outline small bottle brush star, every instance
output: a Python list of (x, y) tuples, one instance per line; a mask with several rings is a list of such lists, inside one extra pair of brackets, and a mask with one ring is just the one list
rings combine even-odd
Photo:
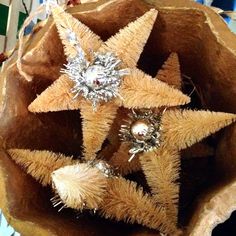
[[(149, 195), (144, 193), (141, 187), (137, 187), (136, 183), (125, 179), (116, 175), (112, 169), (104, 161), (98, 161), (83, 163), (77, 162), (66, 156), (46, 151), (36, 151), (12, 149), (8, 151), (14, 160), (19, 159), (17, 163), (24, 167), (29, 174), (44, 185), (52, 185), (55, 191), (55, 196), (52, 200), (54, 206), (62, 205), (59, 210), (65, 207), (69, 207), (80, 211), (86, 209), (93, 210), (97, 210), (100, 215), (106, 218), (131, 223), (137, 223), (160, 231), (172, 235), (176, 235), (180, 233), (174, 224), (167, 217), (165, 208), (155, 205), (155, 203)], [(33, 167), (37, 168), (37, 164), (34, 165), (35, 159), (39, 159), (46, 160), (42, 168), (38, 171), (33, 170)], [(59, 169), (54, 169), (56, 162)], [(51, 179), (48, 179), (48, 174), (51, 174)], [(43, 183), (41, 179), (45, 180)]]
[[(158, 144), (152, 147), (153, 151), (150, 148), (150, 152), (145, 153), (145, 149), (138, 151), (144, 151), (136, 154), (138, 158), (134, 158), (130, 163), (130, 150), (137, 150), (136, 142), (139, 141), (132, 131), (132, 127), (137, 121), (136, 117), (132, 118), (128, 122), (129, 125), (121, 128), (121, 134), (126, 142), (122, 143), (121, 144), (118, 150), (109, 161), (109, 163), (120, 171), (120, 173), (125, 175), (140, 170), (142, 168), (147, 179), (148, 183), (151, 188), (157, 203), (165, 207), (168, 215), (173, 222), (177, 223), (178, 205), (179, 185), (178, 181), (180, 168), (180, 159), (179, 150), (184, 148), (178, 148), (178, 143), (172, 144), (175, 139), (186, 133), (188, 129), (186, 121), (182, 120), (176, 125), (179, 118), (175, 117), (168, 123), (171, 124), (173, 123), (174, 127), (165, 127), (162, 122), (166, 114), (160, 115), (160, 111), (156, 110), (153, 112), (159, 114), (160, 119), (157, 123), (157, 126), (161, 128), (159, 133)], [(195, 140), (190, 144), (185, 146), (185, 148), (190, 146), (205, 137), (234, 121), (236, 115), (223, 113), (214, 113), (202, 111), (197, 112), (191, 111), (182, 111), (194, 115), (199, 116), (198, 125), (196, 120), (196, 125), (191, 124), (191, 130), (186, 136), (183, 143), (186, 143), (191, 140)], [(167, 82), (178, 88), (181, 88), (181, 74), (180, 72), (177, 54), (172, 53), (161, 69), (157, 74), (157, 78)], [(177, 115), (181, 110), (177, 107), (167, 111), (167, 114), (171, 113)], [(148, 145), (151, 139), (147, 134), (147, 140), (143, 140), (143, 146)], [(198, 137), (197, 131), (192, 130), (195, 128), (202, 130), (202, 136)], [(203, 124), (199, 124), (199, 121), (208, 123), (205, 128), (202, 128)], [(146, 122), (149, 122), (149, 118), (144, 111), (143, 116), (146, 117)], [(142, 116), (138, 121), (143, 123), (144, 120)], [(190, 121), (194, 118), (190, 115), (187, 119)], [(211, 118), (215, 125), (214, 129), (211, 123)], [(169, 136), (165, 138), (166, 132), (169, 132)], [(201, 114), (204, 118), (200, 118)], [(212, 129), (206, 127), (208, 126), (212, 128)]]
[[(181, 89), (182, 85), (182, 80), (181, 76), (180, 65), (177, 53), (171, 53), (170, 55), (156, 75), (156, 79), (160, 80), (175, 88), (180, 89)], [(201, 143), (197, 143), (192, 147), (190, 147), (183, 152), (181, 156), (188, 156), (187, 158), (202, 156), (200, 157), (212, 155), (213, 151), (211, 147), (208, 146)], [(115, 138), (113, 134), (119, 130), (121, 125), (123, 125), (122, 120), (126, 119), (124, 112), (128, 113), (128, 111), (122, 111), (118, 116), (116, 119), (116, 124), (114, 124), (110, 132), (111, 134), (111, 138), (109, 139), (113, 146), (114, 140)], [(116, 158), (117, 159), (113, 161), (118, 163), (119, 160)], [(120, 127), (115, 127), (118, 126)]]
[[(88, 164), (80, 164), (67, 167), (64, 167), (52, 173), (53, 183), (60, 198), (65, 205), (73, 208), (74, 209), (81, 210), (81, 202), (85, 202), (85, 206), (95, 206), (95, 210), (102, 216), (109, 219), (115, 219), (119, 221), (125, 221), (131, 223), (138, 223), (151, 228), (160, 230), (160, 231), (171, 235), (175, 235), (179, 232), (173, 224), (168, 220), (164, 209), (153, 204), (152, 200), (148, 195), (143, 193), (142, 189), (137, 187), (136, 183), (126, 180), (121, 177), (112, 177), (108, 178), (95, 167), (92, 167)], [(88, 204), (88, 199), (90, 200), (91, 197), (96, 199), (97, 204)], [(83, 183), (88, 191), (84, 191), (84, 194), (81, 193), (81, 184), (83, 187)], [(83, 182), (86, 178), (91, 180), (89, 181)], [(81, 199), (81, 195), (83, 195), (83, 199)], [(98, 198), (102, 196), (102, 200)], [(103, 180), (99, 179), (103, 177)]]

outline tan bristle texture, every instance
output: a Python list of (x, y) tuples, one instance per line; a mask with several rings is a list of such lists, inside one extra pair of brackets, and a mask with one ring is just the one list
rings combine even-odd
[(93, 108), (90, 103), (86, 103), (85, 101), (81, 107), (80, 112), (82, 119), (83, 142), (83, 145), (85, 149), (84, 152), (84, 156), (86, 160), (90, 160), (95, 158), (96, 156), (96, 152), (98, 152), (101, 148), (102, 144), (106, 138), (111, 125), (116, 116), (117, 111), (118, 107), (117, 105), (113, 104), (113, 102), (109, 102), (105, 104), (98, 107), (96, 111), (93, 111)]
[(109, 184), (107, 190), (107, 194), (105, 195), (99, 211), (102, 216), (109, 219), (114, 219), (118, 221), (124, 221), (130, 223), (137, 223), (150, 228), (158, 230), (169, 235), (177, 235), (178, 231), (173, 223), (169, 219), (165, 211), (162, 207), (157, 206), (150, 196), (144, 193), (142, 188), (138, 187), (136, 183), (125, 179), (120, 177), (109, 180)]
[(73, 82), (65, 75), (63, 75), (58, 79), (50, 86), (37, 97), (28, 107), (29, 111), (37, 113), (44, 112), (60, 111), (65, 110), (76, 110), (80, 107), (81, 99), (77, 98), (78, 99), (73, 99), (74, 95), (70, 92), (72, 87), (73, 87)]
[(152, 29), (157, 16), (157, 10), (152, 9), (146, 13), (135, 21), (130, 23), (128, 26), (121, 30), (114, 36), (107, 40), (103, 46), (98, 51), (104, 52), (109, 51), (114, 52), (120, 59), (121, 57), (126, 67), (135, 67), (141, 54)]
[(49, 151), (33, 151), (26, 149), (9, 149), (8, 152), (12, 159), (18, 164), (29, 174), (43, 185), (45, 186), (51, 184), (51, 173), (57, 169), (67, 165), (72, 165), (79, 161), (74, 161), (71, 157), (67, 157), (61, 154), (57, 154)]
[(130, 145), (126, 143), (122, 143), (119, 148), (118, 150), (112, 157), (109, 161), (109, 164), (115, 169), (123, 176), (134, 172), (137, 171), (141, 170), (141, 168), (138, 156), (136, 156), (133, 160), (129, 162), (129, 160), (131, 156), (130, 152), (129, 154)]
[(82, 49), (88, 54), (90, 53), (90, 50), (97, 51), (100, 46), (101, 46), (103, 42), (101, 41), (100, 37), (95, 34), (85, 25), (75, 18), (70, 14), (65, 12), (62, 8), (58, 6), (59, 7), (54, 7), (52, 10), (53, 17), (60, 37), (64, 46), (64, 51), (66, 56), (69, 57), (73, 57), (77, 54), (77, 50), (75, 46), (69, 42), (67, 32), (69, 30), (75, 33)]
[(204, 111), (182, 110), (167, 110), (163, 116), (162, 121), (162, 128), (163, 132), (162, 137), (165, 141), (165, 146), (169, 148), (181, 150), (194, 144), (206, 137), (233, 123), (236, 119), (236, 115), (228, 113), (218, 112)]
[(89, 209), (97, 209), (102, 200), (107, 188), (107, 177), (99, 170), (95, 167), (92, 167), (86, 163), (81, 164), (68, 166), (59, 169), (55, 171), (51, 175), (54, 187), (56, 192), (60, 197), (65, 206), (68, 207), (79, 210), (83, 210), (84, 208)]
[(153, 79), (152, 77), (147, 75), (143, 72), (137, 69), (132, 69), (129, 75), (124, 80), (121, 86), (120, 90), (120, 94), (123, 98), (122, 103), (124, 107), (129, 108), (151, 108), (165, 106), (173, 106), (182, 105), (190, 102), (190, 98), (182, 93), (182, 92), (176, 89), (172, 88), (165, 83), (158, 80)]
[(165, 149), (158, 149), (155, 151), (147, 152), (140, 156), (140, 162), (146, 178), (148, 184), (151, 189), (155, 202), (166, 209), (167, 214), (170, 220), (176, 224), (177, 224), (178, 209), (179, 197), (179, 186), (178, 179), (179, 181), (180, 161), (180, 155), (175, 151), (168, 151)]
[(158, 72), (156, 76), (156, 80), (157, 79), (168, 84), (169, 85), (177, 89), (181, 90), (182, 84), (181, 86), (182, 82), (180, 67), (179, 61), (177, 53), (171, 53), (170, 55), (162, 67)]

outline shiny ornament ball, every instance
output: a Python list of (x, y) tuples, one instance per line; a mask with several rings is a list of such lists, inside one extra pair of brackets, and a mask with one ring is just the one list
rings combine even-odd
[(105, 83), (106, 78), (105, 67), (104, 67), (100, 65), (93, 65), (88, 67), (84, 75), (86, 81), (87, 86), (93, 89), (97, 89), (101, 87), (100, 86), (104, 85)]
[(140, 141), (144, 141), (150, 139), (151, 137), (152, 131), (151, 133), (152, 127), (151, 123), (147, 120), (141, 119), (143, 120), (138, 120), (134, 122), (131, 126), (131, 133), (135, 139), (139, 140)]

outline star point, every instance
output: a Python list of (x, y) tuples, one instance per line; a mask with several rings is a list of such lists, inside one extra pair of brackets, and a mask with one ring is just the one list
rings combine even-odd
[(51, 172), (52, 172), (57, 169), (67, 165), (71, 165), (77, 163), (79, 163), (79, 161), (72, 160), (72, 157), (68, 157), (62, 154), (58, 154), (48, 151), (44, 151), (24, 149), (9, 149), (7, 151), (11, 158), (25, 170), (25, 172), (32, 176), (34, 178), (44, 186), (50, 185), (51, 183)]
[(154, 9), (151, 9), (142, 16), (135, 21), (128, 24), (125, 28), (120, 30), (117, 34), (113, 36), (104, 43), (99, 50), (101, 52), (111, 51), (111, 52), (115, 53), (117, 57), (122, 58), (124, 65), (130, 67), (130, 68), (135, 67), (140, 56), (147, 41), (156, 19), (158, 14), (158, 11)]
[(179, 90), (181, 90), (182, 85), (182, 81), (180, 67), (179, 58), (177, 53), (171, 53), (168, 58), (165, 62), (162, 67), (158, 72), (155, 78), (161, 81), (166, 83), (171, 86)]
[(177, 110), (168, 110), (163, 116), (162, 121), (163, 137), (166, 141), (166, 146), (170, 149), (176, 149), (181, 150), (191, 146), (196, 143), (208, 136), (214, 133), (236, 121), (236, 115), (234, 114), (219, 112), (204, 111), (184, 110), (179, 109)]
[(74, 95), (71, 91), (72, 85), (73, 87), (73, 82), (69, 79), (67, 75), (63, 74), (50, 86), (40, 95), (29, 105), (28, 110), (31, 112), (41, 113), (44, 112), (49, 112), (68, 110), (75, 110), (79, 109), (82, 98), (73, 99)]

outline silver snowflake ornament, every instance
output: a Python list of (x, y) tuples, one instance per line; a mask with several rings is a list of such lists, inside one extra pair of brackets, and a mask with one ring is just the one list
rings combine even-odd
[(120, 131), (121, 140), (125, 142), (131, 143), (131, 148), (128, 152), (132, 155), (129, 160), (130, 161), (134, 158), (137, 153), (147, 152), (159, 147), (161, 144), (161, 117), (163, 113), (155, 113), (151, 110), (145, 110), (137, 112), (137, 113), (133, 111), (129, 116), (129, 120), (126, 121), (126, 124), (122, 125)]
[(93, 107), (96, 107), (97, 104), (101, 102), (106, 102), (110, 100), (115, 97), (119, 96), (119, 89), (121, 82), (121, 78), (129, 73), (128, 69), (120, 69), (122, 62), (114, 54), (109, 52), (105, 53), (97, 53), (91, 52), (92, 56), (92, 60), (88, 60), (84, 52), (80, 46), (74, 32), (68, 30), (66, 34), (69, 42), (75, 47), (77, 51), (77, 55), (73, 58), (69, 58), (68, 62), (62, 72), (68, 75), (68, 77), (75, 83), (71, 92), (75, 94), (74, 99), (81, 95), (92, 102)]

